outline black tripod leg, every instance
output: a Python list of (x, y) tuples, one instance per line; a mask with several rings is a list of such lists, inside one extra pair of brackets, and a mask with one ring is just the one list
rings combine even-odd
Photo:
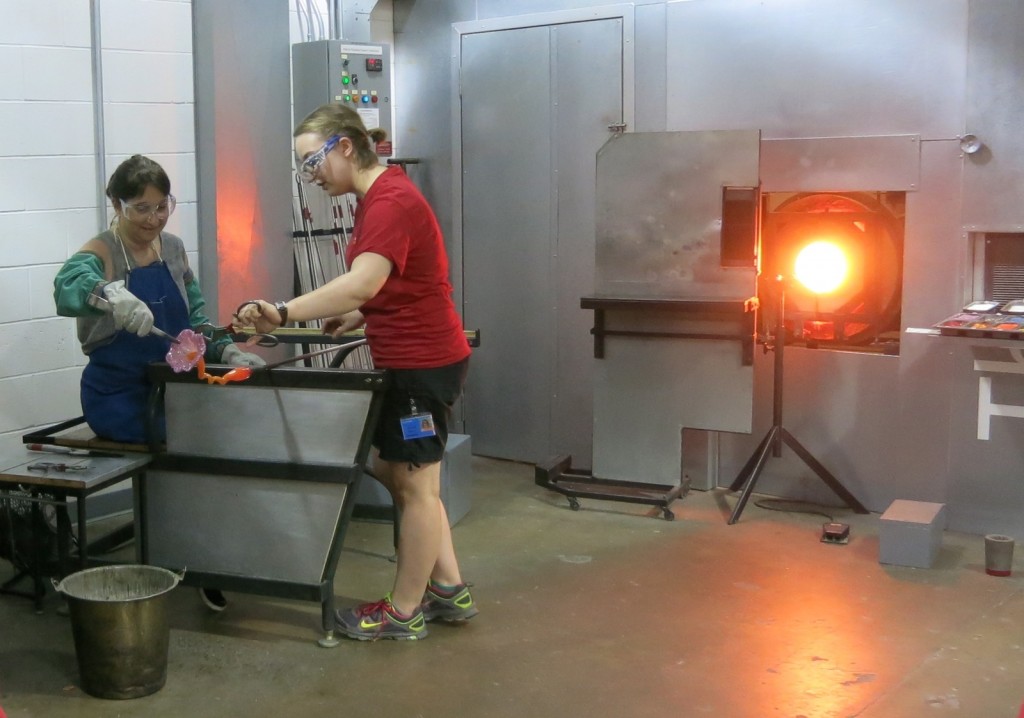
[(766, 446), (770, 441), (775, 429), (771, 429), (765, 436), (737, 475), (733, 482), (729, 487), (729, 491), (738, 491), (751, 474), (756, 463)]
[(786, 429), (781, 429), (783, 441), (801, 458), (808, 467), (812, 469), (825, 484), (830, 488), (851, 508), (857, 513), (864, 514), (869, 513), (867, 509), (791, 434)]
[(760, 445), (759, 449), (751, 459), (755, 462), (752, 471), (743, 488), (738, 501), (727, 523), (731, 526), (737, 522), (751, 494), (758, 478), (765, 464), (778, 432), (782, 431), (781, 427), (773, 426)]

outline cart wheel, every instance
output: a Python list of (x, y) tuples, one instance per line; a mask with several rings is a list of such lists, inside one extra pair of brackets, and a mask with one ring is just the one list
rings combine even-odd
[(667, 521), (673, 521), (675, 518), (675, 514), (671, 510), (667, 508), (663, 508), (663, 518)]
[(568, 497), (569, 507), (570, 505), (571, 510), (575, 511), (579, 511), (580, 507), (580, 503), (576, 497)]

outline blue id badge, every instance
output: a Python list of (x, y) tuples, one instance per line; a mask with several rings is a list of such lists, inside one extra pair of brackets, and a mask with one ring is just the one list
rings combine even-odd
[(437, 435), (434, 428), (433, 416), (429, 413), (420, 413), (401, 418), (400, 423), (404, 440), (409, 440), (429, 437)]

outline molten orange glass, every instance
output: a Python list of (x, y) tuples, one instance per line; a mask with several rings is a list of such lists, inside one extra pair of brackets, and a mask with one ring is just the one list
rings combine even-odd
[(846, 255), (837, 244), (823, 239), (809, 244), (800, 251), (795, 262), (795, 275), (800, 282), (811, 291), (817, 294), (826, 294), (834, 291), (840, 287), (847, 276), (849, 265)]
[(230, 382), (243, 381), (249, 378), (252, 374), (252, 369), (248, 367), (237, 367), (230, 370), (222, 376), (217, 376), (209, 374), (205, 371), (205, 359), (199, 359), (197, 365), (198, 378), (207, 381), (208, 384), (218, 384), (222, 385)]

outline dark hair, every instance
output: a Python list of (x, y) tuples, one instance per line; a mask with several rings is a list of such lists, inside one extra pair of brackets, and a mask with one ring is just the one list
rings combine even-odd
[(374, 147), (370, 144), (384, 141), (387, 137), (387, 132), (379, 127), (368, 131), (357, 112), (349, 107), (338, 104), (326, 104), (319, 107), (304, 118), (295, 129), (293, 138), (308, 133), (316, 133), (326, 141), (330, 136), (337, 135), (350, 139), (354, 147), (358, 166), (362, 169), (368, 169), (380, 163)]
[(168, 176), (162, 167), (156, 162), (142, 155), (133, 155), (118, 166), (111, 176), (106, 188), (106, 195), (113, 201), (122, 201), (134, 198), (144, 193), (147, 186), (152, 185), (166, 196), (170, 194), (171, 184)]

